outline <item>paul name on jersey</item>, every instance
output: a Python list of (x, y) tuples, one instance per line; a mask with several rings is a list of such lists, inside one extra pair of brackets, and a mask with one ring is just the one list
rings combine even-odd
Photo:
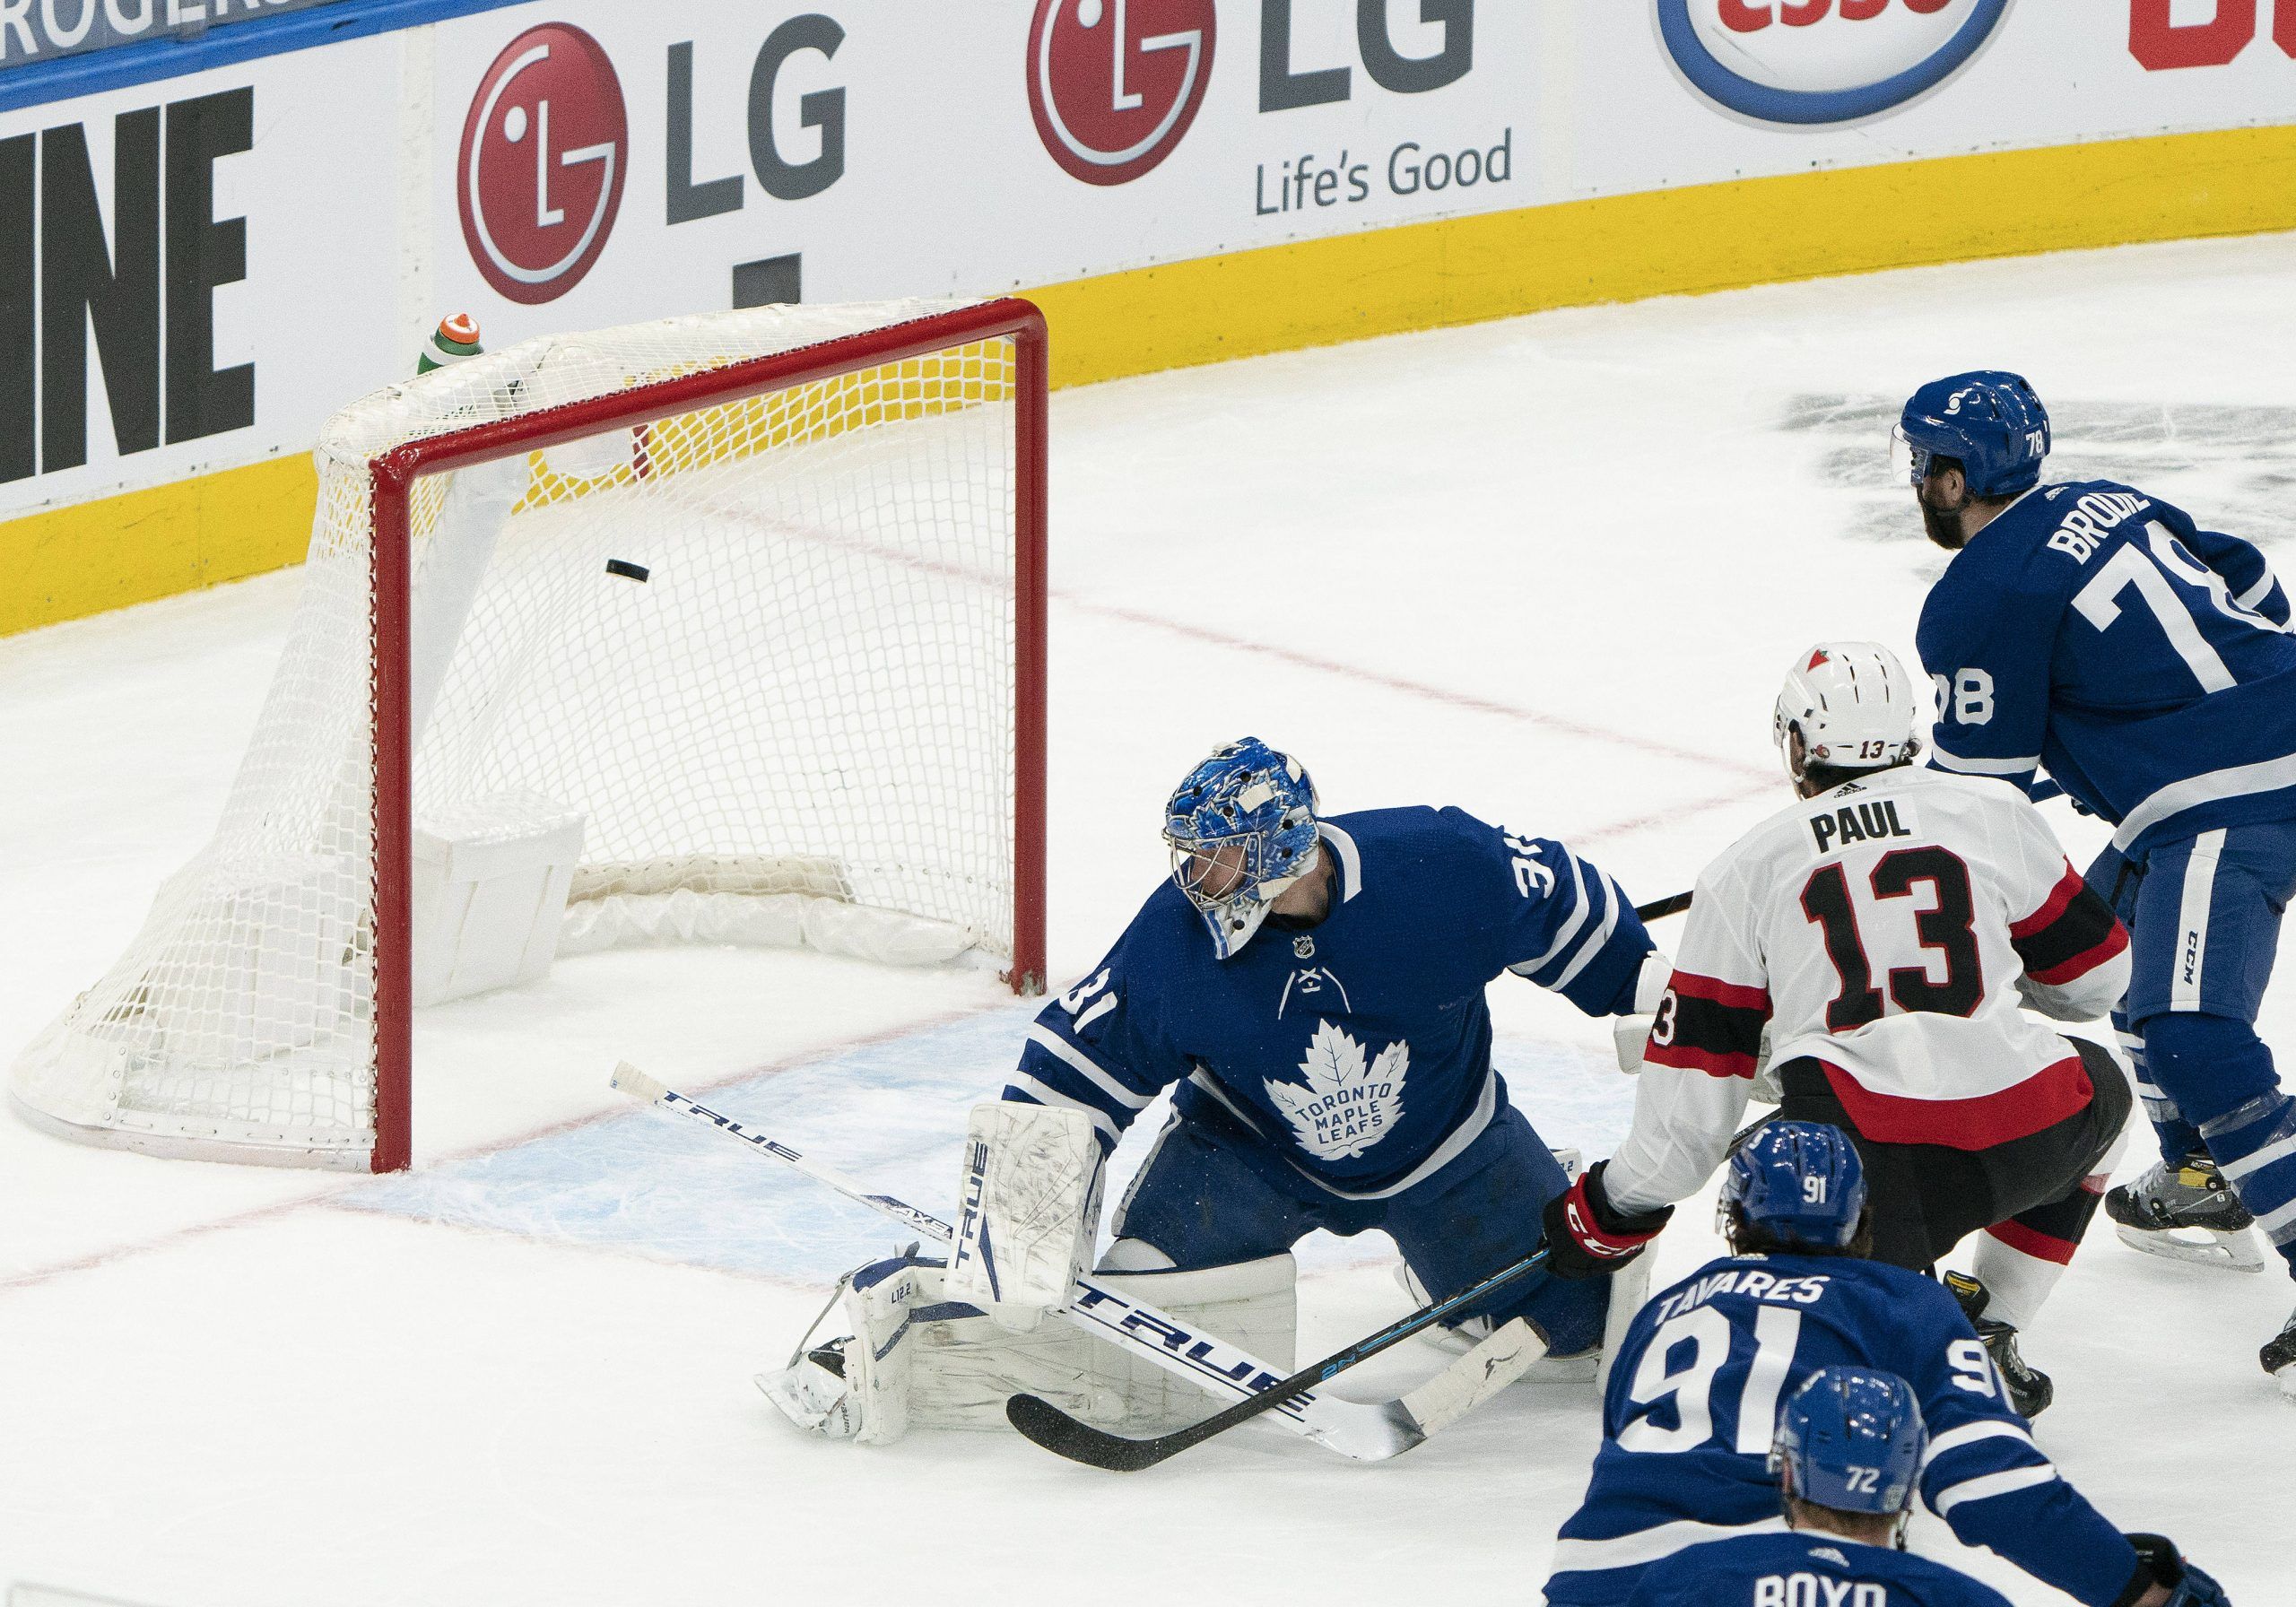
[(2118, 826), (2114, 845), (2125, 853), (2166, 827), (2170, 835), (2296, 817), (2296, 638), (2289, 636), (2290, 602), (2262, 554), (2245, 540), (2200, 528), (2186, 512), (2120, 483), (2100, 481), (2036, 486), (2010, 504), (1959, 551), (1923, 605), (1917, 647), (1940, 693), (1932, 761), (1947, 769), (2003, 777), (2029, 789), (2039, 767), (2086, 809)]
[(1455, 808), (1411, 807), (1341, 814), (1317, 823), (1338, 875), (1329, 914), (1310, 928), (1286, 929), (1278, 916), (1247, 947), (1222, 960), (1205, 940), (1203, 918), (1172, 882), (1160, 884), (1098, 968), (1038, 1016), (1005, 1097), (1083, 1109), (1108, 1147), (1160, 1090), (1177, 1082), (1176, 1106), (1185, 1119), (1215, 1108), (1239, 1121), (1316, 1183), (1350, 1195), (1397, 1192), (1462, 1152), (1507, 1105), (1503, 1083), (1492, 1068), (1487, 984), (1509, 969), (1563, 995), (1591, 1015), (1627, 1012), (1650, 940), (1616, 882), (1556, 841), (1507, 833)]

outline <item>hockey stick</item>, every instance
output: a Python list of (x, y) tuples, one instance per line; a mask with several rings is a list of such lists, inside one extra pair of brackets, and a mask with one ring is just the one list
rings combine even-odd
[[(1028, 1438), (1070, 1459), (1112, 1471), (1135, 1472), (1154, 1465), (1284, 1402), (1295, 1389), (1321, 1385), (1359, 1363), (1545, 1265), (1550, 1253), (1544, 1244), (1537, 1251), (1446, 1299), (1431, 1304), (1248, 1399), (1242, 1400), (1196, 1423), (1168, 1434), (1143, 1439), (1123, 1438), (1088, 1425), (1037, 1396), (1022, 1394), (1007, 1400), (1007, 1419)], [(1526, 1347), (1544, 1356), (1544, 1347), (1519, 1317), (1502, 1326), (1459, 1361), (1477, 1361), (1487, 1376), (1513, 1366), (1508, 1382), (1530, 1364), (1520, 1359)], [(1490, 1391), (1483, 1391), (1431, 1425), (1413, 1410), (1414, 1403), (1436, 1407), (1424, 1393), (1458, 1370), (1456, 1363), (1427, 1385), (1393, 1404), (1410, 1417), (1421, 1438), (1450, 1421)], [(1484, 1350), (1504, 1337), (1509, 1342), (1487, 1356)]]
[(1634, 912), (1640, 920), (1647, 922), (1682, 913), (1691, 907), (1693, 894), (1690, 891), (1684, 891), (1642, 905), (1636, 906)]
[[(1257, 1411), (1272, 1409), (1290, 1430), (1354, 1460), (1378, 1461), (1399, 1455), (1451, 1421), (1526, 1369), (1544, 1353), (1526, 1326), (1513, 1348), (1498, 1345), (1503, 1328), (1403, 1400), (1363, 1403), (1314, 1393), (1278, 1376), (1251, 1354), (1086, 1275), (1080, 1279), (1077, 1298), (1057, 1315), (1132, 1353), (1220, 1394), (1239, 1396)], [(695, 1102), (625, 1062), (613, 1073), (613, 1087), (650, 1105), (709, 1124), (761, 1157), (780, 1163), (940, 1244), (952, 1241), (951, 1224), (893, 1196), (874, 1192), (787, 1145)], [(1262, 1392), (1280, 1385), (1286, 1389), (1262, 1404)]]

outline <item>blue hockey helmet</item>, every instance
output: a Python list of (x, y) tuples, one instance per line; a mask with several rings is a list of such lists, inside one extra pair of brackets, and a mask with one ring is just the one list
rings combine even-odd
[(1190, 772), (1168, 800), (1163, 836), (1171, 852), (1174, 882), (1205, 917), (1218, 957), (1224, 960), (1245, 946), (1267, 915), (1271, 902), (1318, 864), (1319, 842), (1316, 824), (1317, 795), (1311, 780), (1299, 762), (1251, 736), (1222, 745)]
[(1785, 1492), (1813, 1505), (1839, 1511), (1890, 1516), (1908, 1510), (1926, 1437), (1925, 1421), (1910, 1385), (1894, 1374), (1858, 1367), (1837, 1366), (1818, 1369), (1779, 1408), (1768, 1464)]
[(1978, 370), (1924, 384), (1906, 403), (1896, 432), (1911, 451), (1911, 479), (1917, 489), (1928, 475), (1934, 457), (1952, 457), (1960, 462), (1970, 495), (1987, 498), (2009, 496), (2029, 490), (2039, 482), (2041, 464), (2051, 446), (2048, 413), (2030, 384), (2021, 376), (2002, 370)]
[(1744, 1222), (1760, 1228), (1768, 1238), (1781, 1244), (1840, 1248), (1853, 1242), (1864, 1213), (1867, 1194), (1861, 1160), (1846, 1134), (1833, 1125), (1774, 1119), (1761, 1127), (1735, 1150), (1727, 1164), (1718, 1200), (1718, 1212), (1726, 1222), (1733, 1207)]

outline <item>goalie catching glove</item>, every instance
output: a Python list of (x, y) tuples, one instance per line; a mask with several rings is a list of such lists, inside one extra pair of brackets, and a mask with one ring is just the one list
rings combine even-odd
[(959, 1220), (945, 1280), (946, 1297), (975, 1306), (1001, 1326), (1016, 1333), (1032, 1332), (1045, 1315), (1068, 1306), (1093, 1244), (1099, 1217), (1103, 1156), (1090, 1119), (1080, 1111), (1020, 1102), (988, 1101), (971, 1112), (959, 1183)]

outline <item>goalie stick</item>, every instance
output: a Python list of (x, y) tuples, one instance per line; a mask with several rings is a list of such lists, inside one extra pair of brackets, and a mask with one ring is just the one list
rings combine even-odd
[[(1019, 1394), (1007, 1401), (1007, 1420), (1028, 1438), (1067, 1458), (1112, 1471), (1129, 1472), (1149, 1468), (1283, 1403), (1295, 1389), (1318, 1385), (1545, 1265), (1550, 1252), (1545, 1246), (1448, 1299), (1431, 1304), (1248, 1398), (1239, 1401), (1193, 1425), (1160, 1436), (1138, 1439), (1124, 1438), (1091, 1426), (1033, 1394)], [(1544, 1346), (1521, 1318), (1506, 1324), (1421, 1388), (1388, 1405), (1422, 1438), (1449, 1422), (1545, 1354)], [(1483, 1368), (1486, 1377), (1503, 1372), (1506, 1377), (1454, 1409), (1439, 1388), (1470, 1362)]]
[[(1381, 1461), (1401, 1454), (1452, 1422), (1544, 1357), (1544, 1347), (1519, 1319), (1504, 1326), (1406, 1396), (1387, 1402), (1361, 1403), (1314, 1393), (1300, 1378), (1283, 1379), (1248, 1352), (1087, 1276), (1080, 1278), (1077, 1299), (1057, 1315), (1092, 1333), (1215, 1392), (1236, 1396), (1256, 1412), (1271, 1411), (1291, 1431), (1357, 1461)], [(949, 1223), (890, 1194), (876, 1193), (789, 1146), (696, 1102), (624, 1061), (611, 1077), (613, 1088), (656, 1107), (708, 1124), (760, 1156), (780, 1163), (938, 1243), (950, 1243), (953, 1230)], [(1263, 1399), (1264, 1392), (1281, 1387), (1283, 1393)]]

